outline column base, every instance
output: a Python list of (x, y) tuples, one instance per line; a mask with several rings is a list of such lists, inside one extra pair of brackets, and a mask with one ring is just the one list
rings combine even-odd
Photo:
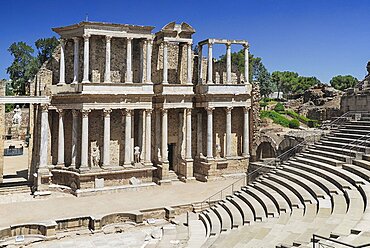
[(63, 163), (57, 163), (57, 166), (56, 164), (54, 168), (58, 169), (65, 168), (65, 164)]
[(82, 83), (92, 83), (88, 80), (83, 80)]
[(80, 167), (79, 170), (81, 172), (85, 172), (90, 170), (90, 167), (86, 166), (82, 167)]
[(123, 167), (126, 168), (134, 168), (134, 167), (131, 163), (129, 164), (124, 164)]
[(56, 84), (58, 85), (56, 86), (62, 86), (67, 84), (64, 82), (60, 82)]
[(78, 81), (74, 81), (70, 83), (73, 85), (78, 84)]
[(243, 152), (242, 156), (245, 158), (250, 158), (250, 154), (244, 154)]

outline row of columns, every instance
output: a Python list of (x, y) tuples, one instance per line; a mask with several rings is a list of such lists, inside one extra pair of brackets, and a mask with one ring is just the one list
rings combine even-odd
[[(48, 134), (48, 108), (42, 105), (41, 120), (41, 133), (40, 156), (40, 167), (47, 166)], [(88, 122), (88, 116), (91, 110), (81, 109), (82, 119), (81, 152), (81, 164), (80, 169), (88, 169), (88, 133), (89, 127)], [(131, 141), (132, 129), (132, 110), (126, 109), (123, 113), (125, 117), (125, 150), (124, 165), (127, 166), (131, 165), (132, 159), (132, 151), (133, 149)], [(104, 123), (103, 166), (109, 166), (110, 162), (110, 119), (111, 109), (104, 109)], [(145, 155), (144, 159), (145, 163), (151, 163), (151, 119), (152, 109), (147, 109), (145, 113), (145, 146), (143, 151)], [(168, 152), (167, 148), (168, 142), (168, 109), (162, 109), (162, 127), (161, 154), (163, 162), (168, 162)], [(206, 107), (207, 117), (207, 159), (213, 159), (213, 114), (214, 108)], [(58, 164), (64, 165), (64, 110), (58, 110), (59, 116), (58, 147)], [(72, 166), (76, 166), (78, 123), (78, 110), (72, 110)], [(246, 157), (249, 155), (249, 108), (244, 108), (243, 137), (243, 148), (242, 155)], [(185, 109), (186, 117), (186, 148), (185, 159), (192, 159), (191, 144), (191, 118), (192, 109)], [(231, 117), (232, 107), (226, 107), (226, 157), (231, 157), (231, 128), (232, 124)], [(197, 137), (197, 152), (202, 153), (202, 138), (199, 134)], [(202, 129), (202, 117), (200, 113), (197, 118), (198, 130), (200, 134)]]
[[(207, 69), (207, 84), (213, 84), (213, 43), (208, 43), (208, 48)], [(230, 85), (232, 81), (231, 76), (231, 43), (226, 43), (226, 83)], [(244, 49), (245, 56), (244, 65), (244, 70), (245, 84), (249, 84), (249, 46), (247, 45), (243, 45)], [(202, 45), (199, 45), (198, 58), (198, 67), (199, 79), (201, 82), (203, 73), (202, 58)]]
[[(144, 57), (143, 55), (146, 48), (146, 55), (147, 53), (146, 62), (146, 83), (151, 83), (151, 63), (152, 49), (153, 39), (143, 40), (142, 50), (140, 58), (141, 58), (142, 75), (141, 78), (142, 83), (144, 83)], [(106, 45), (105, 58), (105, 64), (104, 83), (111, 83), (111, 42), (112, 36), (105, 36)], [(84, 42), (83, 67), (83, 76), (82, 83), (89, 83), (89, 46), (90, 35), (83, 35)], [(129, 37), (127, 39), (126, 64), (126, 79), (125, 83), (133, 83), (132, 58), (132, 42), (133, 38)], [(78, 83), (79, 71), (79, 40), (78, 36), (73, 38), (74, 46), (74, 62), (73, 71), (74, 71), (72, 84)], [(58, 85), (65, 85), (65, 42), (62, 38), (61, 43), (60, 68), (60, 79)]]
[[(168, 46), (169, 42), (168, 41), (164, 41), (162, 42), (163, 46), (163, 72), (162, 83), (164, 84), (168, 84)], [(192, 49), (192, 43), (188, 42), (190, 43), (186, 43), (187, 45), (187, 84), (192, 84), (192, 52), (191, 47)]]

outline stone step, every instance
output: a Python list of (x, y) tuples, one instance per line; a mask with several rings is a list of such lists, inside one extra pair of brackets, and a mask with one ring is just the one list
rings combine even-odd
[(264, 185), (259, 182), (254, 182), (253, 186), (258, 190), (263, 193), (268, 197), (269, 197), (271, 201), (273, 201), (275, 205), (279, 212), (279, 214), (284, 213), (290, 213), (291, 211), (291, 209), (289, 203), (285, 200), (283, 196), (279, 194), (280, 193)]
[(354, 174), (355, 174), (360, 177), (367, 181), (370, 181), (370, 170), (368, 170), (356, 165), (357, 164), (345, 164), (341, 167), (344, 169), (349, 171)]
[(210, 236), (215, 235), (219, 235), (221, 232), (221, 223), (218, 216), (216, 214), (212, 209), (208, 209), (208, 210), (203, 211), (203, 213), (207, 218), (210, 224)]
[(368, 136), (364, 136), (364, 137), (359, 139), (353, 138), (344, 137), (330, 136), (323, 138), (323, 140), (327, 140), (335, 142), (345, 143), (347, 148), (351, 149), (352, 146), (356, 145), (360, 145), (369, 147), (370, 145), (370, 135)]
[(329, 141), (324, 139), (321, 139), (319, 143), (320, 144), (327, 146), (331, 146), (340, 148), (353, 150), (356, 151), (365, 153), (369, 153), (370, 150), (369, 147), (361, 145), (351, 145), (351, 147), (347, 146), (347, 144), (345, 143)]
[(297, 196), (296, 194), (295, 194), (283, 185), (280, 185), (280, 184), (270, 180), (262, 180), (261, 183), (262, 184), (273, 189), (274, 190), (284, 197), (284, 198), (289, 204), (291, 209), (296, 208), (300, 208), (304, 209), (304, 205), (301, 201)]
[(340, 161), (348, 163), (351, 163), (352, 159), (352, 157), (339, 153), (335, 152), (331, 152), (323, 150), (317, 149), (317, 147), (313, 147), (313, 146), (305, 150), (311, 154), (322, 156)]
[[(355, 159), (357, 160), (353, 160), (353, 164), (363, 168), (367, 170), (370, 170), (370, 161), (363, 159)], [(362, 157), (365, 158), (367, 157)]]
[(234, 195), (238, 197), (247, 203), (247, 204), (251, 209), (254, 215), (254, 221), (258, 222), (259, 221), (264, 221), (267, 217), (267, 216), (263, 207), (254, 197), (248, 194), (243, 191), (237, 191)]
[(264, 209), (267, 217), (277, 217), (279, 216), (279, 212), (275, 205), (273, 201), (264, 194), (261, 192), (256, 188), (252, 186), (248, 186), (246, 187), (242, 187), (242, 190), (247, 193), (254, 197), (256, 200), (260, 202)]
[(229, 201), (237, 208), (238, 208), (239, 212), (241, 212), (243, 220), (243, 224), (245, 225), (249, 225), (253, 224), (255, 220), (255, 216), (254, 213), (249, 205), (244, 201), (238, 197), (234, 195), (230, 196), (228, 196), (227, 199)]
[(223, 231), (227, 231), (232, 229), (232, 222), (231, 217), (227, 211), (226, 211), (224, 207), (223, 208), (220, 204), (216, 204), (215, 206), (210, 209), (213, 210), (218, 217), (220, 221), (221, 227), (221, 232)]
[(232, 228), (238, 228), (238, 227), (243, 225), (243, 219), (242, 212), (228, 199), (225, 200), (220, 202), (219, 204), (223, 207), (224, 207), (226, 211), (227, 211), (231, 218), (232, 224)]
[(342, 128), (347, 129), (354, 129), (369, 130), (370, 132), (370, 125), (362, 125), (358, 124), (360, 123), (356, 124), (351, 123), (349, 124), (342, 125)]
[(336, 132), (346, 133), (350, 133), (362, 135), (366, 135), (370, 133), (370, 130), (364, 129), (355, 128), (351, 129), (345, 128), (339, 128), (341, 129), (337, 129)]
[(352, 133), (337, 132), (334, 132), (330, 134), (333, 135), (337, 137), (349, 138), (354, 139), (359, 139), (363, 138), (368, 137), (367, 135)]
[(320, 162), (316, 160), (304, 158), (301, 154), (295, 157), (297, 160), (305, 163), (308, 165), (315, 167), (316, 171), (319, 168), (331, 173), (337, 176), (336, 180), (339, 182), (340, 181), (344, 182), (344, 180), (355, 186), (358, 184), (365, 184), (366, 182), (365, 180), (354, 174), (350, 172), (337, 167), (332, 166), (326, 163)]
[(199, 213), (198, 217), (199, 219), (202, 223), (205, 228), (205, 235), (207, 239), (211, 234), (211, 225), (209, 220), (210, 219), (206, 217), (205, 214), (201, 213)]
[(189, 221), (189, 238), (187, 243), (187, 247), (196, 248), (200, 248), (205, 243), (207, 236), (206, 229), (202, 221), (200, 220), (193, 220)]
[(305, 158), (309, 158), (309, 159), (321, 162), (335, 166), (340, 166), (345, 163), (345, 162), (335, 159), (320, 155), (317, 155), (312, 153), (308, 151), (307, 151), (300, 153), (300, 156), (304, 156)]
[(354, 157), (359, 158), (361, 157), (363, 153), (355, 150), (343, 148), (325, 145), (322, 144), (318, 142), (313, 145), (312, 148), (321, 151), (327, 151), (336, 154), (342, 154), (350, 157)]

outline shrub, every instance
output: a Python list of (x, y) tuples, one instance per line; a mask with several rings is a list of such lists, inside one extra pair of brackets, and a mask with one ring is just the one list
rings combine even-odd
[(286, 112), (285, 113), (293, 118), (294, 118), (305, 124), (310, 127), (316, 127), (318, 125), (318, 121), (317, 120), (313, 120), (303, 115), (297, 114), (294, 110), (288, 109), (284, 111)]
[(285, 110), (285, 108), (283, 104), (279, 102), (279, 103), (276, 104), (274, 108), (274, 111), (278, 112), (281, 113), (279, 112), (284, 112)]
[(267, 102), (260, 102), (260, 106), (261, 108), (265, 108), (268, 104)]
[(260, 117), (263, 118), (268, 118), (272, 119), (274, 123), (278, 124), (285, 127), (289, 127), (289, 119), (288, 119), (284, 116), (277, 112), (273, 110), (268, 110), (270, 111), (261, 111), (260, 113)]
[(300, 123), (297, 119), (293, 119), (289, 121), (289, 127), (292, 128), (296, 128), (294, 129), (299, 128), (300, 124)]

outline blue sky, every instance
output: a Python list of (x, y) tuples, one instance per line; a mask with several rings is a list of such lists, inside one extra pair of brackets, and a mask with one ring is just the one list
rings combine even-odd
[[(208, 38), (247, 39), (251, 45), (251, 53), (262, 58), (264, 63), (269, 71), (282, 70), (294, 71), (305, 76), (316, 76), (323, 82), (329, 82), (332, 77), (339, 74), (343, 75), (350, 74), (360, 79), (366, 75), (365, 65), (370, 58), (370, 1), (364, 0), (290, 0), (218, 1), (192, 1), (161, 0), (153, 1), (75, 0), (0, 0), (1, 13), (0, 20), (2, 24), (0, 28), (0, 78), (7, 78), (6, 69), (11, 63), (12, 58), (7, 50), (11, 43), (17, 41), (24, 41), (29, 44), (40, 38), (53, 36), (52, 27), (68, 25), (84, 20), (87, 14), (90, 21), (99, 21), (156, 26), (155, 32), (170, 21), (187, 22), (194, 27), (197, 31), (193, 38), (195, 42)], [(217, 56), (225, 52), (225, 46), (216, 46), (214, 54)], [(237, 46), (233, 47), (234, 51), (239, 50)]]

